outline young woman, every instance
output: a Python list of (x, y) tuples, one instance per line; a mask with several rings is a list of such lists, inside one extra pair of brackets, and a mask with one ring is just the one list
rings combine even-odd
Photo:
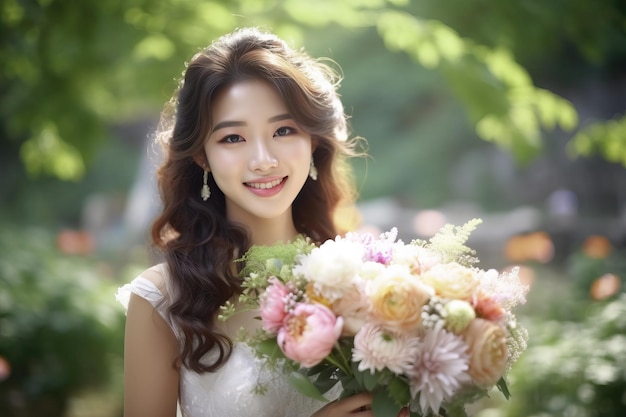
[(236, 300), (240, 289), (234, 261), (252, 245), (291, 241), (301, 233), (320, 243), (345, 231), (338, 224), (338, 213), (353, 206), (355, 198), (346, 159), (354, 154), (354, 140), (349, 140), (343, 108), (336, 92), (338, 79), (330, 68), (302, 52), (290, 48), (276, 36), (253, 29), (241, 29), (219, 39), (191, 60), (171, 103), (173, 112), (164, 112), (161, 135), (166, 157), (157, 174), (163, 207), (152, 228), (152, 239), (163, 260), (120, 290), (120, 298), (129, 300), (125, 341), (125, 417), (174, 417), (179, 412), (188, 417), (371, 416), (371, 395), (363, 394), (325, 404), (306, 398), (289, 386), (284, 377), (262, 367), (248, 346), (233, 341), (240, 326), (252, 330), (256, 325), (252, 315), (240, 314), (225, 323), (217, 321), (220, 306), (228, 300)]

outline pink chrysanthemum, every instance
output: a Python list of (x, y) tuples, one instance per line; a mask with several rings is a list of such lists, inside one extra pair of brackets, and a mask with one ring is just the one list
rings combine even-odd
[(419, 394), (419, 404), (413, 403), (410, 408), (415, 409), (419, 406), (422, 414), (426, 414), (430, 408), (436, 415), (442, 403), (450, 399), (462, 384), (472, 381), (467, 373), (469, 357), (466, 344), (460, 337), (446, 331), (441, 322), (425, 334), (421, 340), (413, 366), (409, 373), (411, 395), (414, 402)]
[(364, 325), (354, 337), (354, 344), (352, 360), (359, 363), (358, 367), (359, 371), (369, 370), (373, 374), (376, 370), (380, 371), (387, 368), (396, 374), (402, 374), (406, 373), (410, 370), (418, 348), (419, 339), (405, 336), (392, 334), (378, 326), (369, 323)]

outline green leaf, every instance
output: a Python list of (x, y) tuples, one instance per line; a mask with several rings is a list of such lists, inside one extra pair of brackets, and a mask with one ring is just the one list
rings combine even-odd
[(317, 388), (319, 392), (323, 394), (327, 392), (335, 386), (339, 381), (336, 379), (330, 379), (318, 378), (314, 383), (315, 387)]
[(340, 397), (343, 398), (356, 393), (364, 391), (363, 385), (358, 382), (354, 377), (350, 376), (345, 377), (340, 379), (343, 389), (343, 391)]
[(372, 405), (372, 411), (375, 417), (389, 417), (396, 416), (399, 412), (402, 407), (398, 406), (392, 398), (388, 394), (387, 390), (382, 389), (375, 393), (373, 398)]
[(364, 373), (358, 370), (358, 363), (356, 362), (351, 362), (352, 373), (354, 377), (354, 379), (359, 385), (360, 386), (364, 386)]
[(336, 368), (332, 367), (329, 367), (320, 372), (314, 383), (314, 384), (318, 389), (321, 393), (325, 393), (336, 385), (339, 381), (335, 376), (336, 372)]
[(373, 391), (377, 386), (380, 378), (380, 373), (376, 371), (373, 375), (370, 371), (364, 371), (366, 372), (362, 372), (363, 378), (363, 384), (366, 390), (369, 391)]
[(393, 377), (387, 387), (387, 390), (390, 397), (395, 401), (398, 406), (404, 406), (408, 404), (411, 398), (409, 385), (408, 385), (407, 381), (397, 377)]
[(322, 401), (328, 401), (309, 378), (302, 374), (303, 373), (295, 372), (289, 376), (289, 380), (290, 384), (296, 388), (299, 392), (309, 397)]
[(508, 400), (511, 396), (511, 395), (506, 382), (504, 378), (502, 376), (496, 385), (499, 390), (503, 393), (504, 397)]
[(308, 376), (312, 376), (323, 373), (325, 371), (329, 369), (333, 370), (334, 368), (326, 362), (322, 362), (310, 368), (303, 368), (306, 369), (306, 375)]
[(40, 130), (31, 138), (23, 143), (20, 152), (21, 156), (25, 163), (28, 170), (31, 175), (45, 174), (51, 174), (63, 180), (77, 180), (83, 176), (85, 171), (84, 161), (79, 150), (74, 147), (61, 137), (55, 124), (50, 123)]
[(285, 358), (284, 354), (283, 354), (278, 345), (276, 338), (272, 338), (259, 342), (256, 346), (257, 352), (272, 359), (278, 359)]

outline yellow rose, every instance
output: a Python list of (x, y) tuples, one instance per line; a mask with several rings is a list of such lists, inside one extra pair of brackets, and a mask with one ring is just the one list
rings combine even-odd
[(421, 323), (421, 315), (423, 306), (427, 303), (432, 295), (432, 290), (421, 284), (415, 276), (411, 275), (408, 266), (390, 266), (381, 275), (366, 283), (366, 293), (370, 302), (370, 313), (373, 319), (386, 328), (402, 330), (416, 330)]
[(423, 282), (427, 285), (432, 287), (437, 295), (443, 298), (457, 299), (470, 301), (475, 290), (479, 284), (479, 280), (474, 270), (453, 262), (454, 263), (436, 265), (420, 276)]
[(495, 385), (498, 381), (505, 373), (508, 359), (508, 350), (506, 342), (506, 333), (503, 327), (493, 322), (483, 319), (477, 318), (472, 321), (462, 335), (469, 348), (470, 358), (468, 374), (478, 385), (486, 387)]

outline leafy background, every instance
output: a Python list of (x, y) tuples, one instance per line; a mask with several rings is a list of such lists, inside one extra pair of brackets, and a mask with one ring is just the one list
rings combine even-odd
[(470, 241), (485, 266), (521, 265), (532, 290), (523, 316), (531, 331), (531, 347), (511, 376), (512, 401), (505, 402), (496, 394), (473, 409), (480, 416), (622, 416), (626, 407), (626, 343), (620, 318), (626, 302), (623, 295), (626, 216), (626, 6), (620, 0), (512, 1), (307, 0), (3, 0), (0, 4), (0, 268), (0, 414), (11, 416), (121, 416), (123, 313), (112, 297), (116, 288), (153, 261), (146, 247), (146, 228), (158, 205), (151, 174), (158, 157), (149, 143), (161, 108), (172, 92), (188, 58), (214, 38), (237, 27), (255, 25), (271, 29), (296, 46), (337, 61), (345, 77), (340, 91), (355, 134), (366, 137), (372, 158), (355, 163), (361, 194), (360, 206), (365, 226), (380, 230), (398, 225), (404, 238), (426, 237), (444, 223), (461, 224), (474, 216), (485, 219)]

